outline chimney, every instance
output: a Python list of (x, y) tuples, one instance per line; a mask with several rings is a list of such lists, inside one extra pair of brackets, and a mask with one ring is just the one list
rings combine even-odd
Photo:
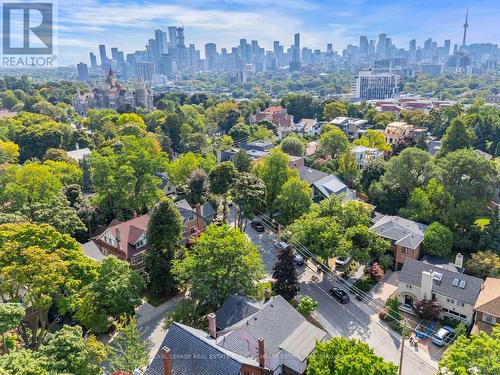
[(79, 144), (77, 141), (75, 144), (75, 150), (79, 150), (80, 146), (79, 148)]
[(162, 349), (161, 355), (164, 372), (164, 375), (171, 375), (173, 374), (170, 354), (170, 350), (168, 347), (164, 346)]
[(421, 285), (420, 288), (420, 295), (421, 299), (431, 299), (432, 297), (433, 276), (433, 272), (431, 271), (422, 271)]
[(258, 358), (259, 366), (261, 367), (265, 367), (265, 361), (264, 344), (264, 340), (261, 336), (258, 340)]
[(271, 290), (267, 288), (264, 291), (264, 300), (267, 301), (271, 298), (272, 294), (271, 295)]
[(195, 208), (196, 212), (196, 218), (198, 231), (201, 232), (202, 228), (202, 217), (201, 208), (200, 204), (197, 204)]
[(217, 337), (216, 326), (216, 315), (213, 313), (211, 313), (207, 316), (208, 320), (208, 331), (210, 336), (214, 339), (218, 338)]
[(115, 230), (115, 238), (117, 242), (117, 247), (120, 248), (120, 239), (121, 241), (120, 231), (118, 227)]
[(455, 264), (455, 266), (461, 269), (463, 268), (463, 255), (461, 253), (457, 253), (454, 264)]

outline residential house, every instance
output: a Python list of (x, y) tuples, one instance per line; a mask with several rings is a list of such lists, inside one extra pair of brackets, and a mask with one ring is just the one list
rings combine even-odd
[(430, 137), (428, 143), (428, 152), (433, 156), (438, 153), (441, 147), (441, 141), (434, 137)]
[(366, 166), (369, 161), (376, 159), (381, 159), (384, 155), (382, 151), (376, 148), (358, 145), (352, 148), (351, 152), (355, 157), (357, 165), (362, 168)]
[(410, 258), (406, 258), (403, 267), (399, 276), (398, 287), (398, 300), (403, 305), (403, 309), (410, 312), (415, 305), (416, 301), (424, 299), (437, 301), (441, 307), (441, 318), (446, 317), (457, 319), (462, 321), (468, 325), (471, 325), (474, 317), (474, 307), (480, 293), (483, 281), (475, 277), (426, 263)]
[(83, 253), (86, 257), (90, 258), (99, 262), (101, 262), (104, 257), (104, 255), (97, 246), (95, 242), (91, 240), (83, 244), (80, 244), (81, 250), (82, 248)]
[(413, 126), (405, 122), (392, 122), (387, 125), (384, 131), (385, 142), (391, 145), (393, 145), (397, 143), (410, 135), (413, 129)]
[(294, 117), (288, 114), (286, 108), (279, 106), (271, 106), (261, 112), (257, 113), (251, 117), (252, 122), (256, 123), (260, 121), (267, 120), (273, 123), (277, 128), (279, 137), (284, 137), (292, 131), (292, 127), (294, 123)]
[(293, 131), (304, 136), (314, 136), (318, 135), (320, 128), (318, 121), (315, 119), (302, 118), (298, 123), (293, 126)]
[[(114, 219), (102, 233), (94, 237), (93, 240), (100, 251), (103, 255), (114, 255), (129, 262), (132, 268), (142, 273), (145, 267), (144, 260), (148, 249), (146, 236), (146, 232), (149, 222), (149, 215), (145, 214), (124, 222)], [(208, 202), (193, 209), (185, 199), (174, 203), (178, 209), (183, 219), (184, 229), (184, 237), (182, 241), (186, 242), (191, 238), (198, 235), (203, 231), (205, 227), (213, 221), (215, 214), (214, 210)]]
[(299, 178), (303, 181), (306, 181), (312, 190), (312, 198), (317, 201), (330, 197), (331, 195), (335, 195), (339, 197), (343, 197), (343, 201), (351, 200), (356, 198), (356, 191), (348, 188), (338, 177), (306, 166), (297, 168), (299, 174)]
[(91, 154), (91, 150), (88, 148), (78, 148), (76, 149), (71, 151), (67, 151), (67, 156), (74, 160), (78, 162), (81, 162)]
[[(325, 331), (311, 324), (286, 301), (280, 296), (270, 297), (264, 301), (259, 302), (240, 296), (230, 296), (216, 313), (209, 315), (208, 333), (176, 323), (172, 325), (161, 345), (164, 349), (159, 352), (146, 372), (146, 375), (167, 374), (178, 375), (207, 374), (205, 375), (262, 374), (268, 375), (275, 374), (299, 375), (305, 373), (308, 356), (314, 351), (317, 341), (326, 341), (329, 337)], [(164, 358), (169, 354), (166, 366)], [(172, 372), (164, 372), (165, 367)]]
[(488, 277), (484, 282), (474, 307), (475, 313), (475, 324), (473, 330), (475, 332), (480, 331), (484, 331), (490, 334), (494, 325), (496, 324), (500, 324), (500, 279), (496, 278)]
[(397, 216), (386, 215), (379, 219), (370, 229), (373, 233), (374, 232), (391, 243), (391, 254), (394, 258), (396, 268), (400, 270), (407, 258), (420, 259), (421, 255), (421, 246), (425, 232), (428, 226), (414, 221)]
[(161, 180), (158, 186), (157, 185), (158, 189), (162, 190), (166, 197), (167, 196), (175, 196), (177, 192), (176, 187), (171, 180), (166, 172), (158, 172), (160, 173), (156, 173), (153, 175)]
[(355, 118), (347, 117), (337, 117), (331, 121), (330, 120), (330, 124), (334, 125), (340, 128), (350, 140), (360, 138), (360, 131), (365, 130), (368, 124), (367, 120)]

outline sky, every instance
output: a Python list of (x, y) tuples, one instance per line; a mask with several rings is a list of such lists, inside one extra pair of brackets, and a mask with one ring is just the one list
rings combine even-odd
[(445, 39), (451, 39), (452, 43), (461, 43), (465, 13), (469, 7), (468, 43), (481, 42), (500, 43), (500, 2), (493, 0), (466, 1), (462, 0), (413, 0), (409, 1), (371, 0), (221, 0), (174, 0), (144, 1), (58, 0), (57, 38), (59, 66), (89, 61), (88, 53), (92, 51), (98, 56), (98, 44), (105, 43), (109, 57), (111, 47), (117, 47), (127, 53), (144, 49), (148, 39), (154, 38), (154, 29), (165, 29), (170, 25), (185, 26), (186, 45), (194, 43), (204, 57), (204, 43), (215, 42), (219, 51), (223, 47), (229, 48), (238, 44), (241, 37), (249, 40), (258, 39), (262, 48), (271, 49), (273, 40), (279, 40), (287, 48), (293, 41), (293, 33), (301, 32), (301, 45), (316, 49), (326, 50), (326, 43), (333, 43), (334, 49), (340, 51), (348, 44), (358, 44), (360, 35), (367, 35), (369, 39), (376, 39), (379, 33), (385, 32), (398, 47), (408, 48), (409, 40), (415, 38), (418, 45), (423, 45), (425, 39), (431, 37), (442, 46)]

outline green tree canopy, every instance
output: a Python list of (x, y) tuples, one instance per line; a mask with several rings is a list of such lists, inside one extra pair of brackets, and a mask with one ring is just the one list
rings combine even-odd
[(327, 342), (317, 342), (315, 352), (308, 358), (307, 373), (311, 375), (341, 375), (346, 374), (369, 375), (397, 375), (397, 367), (389, 362), (385, 362), (382, 358), (375, 355), (373, 351), (368, 345), (357, 340), (350, 340), (344, 337), (335, 337)]
[(454, 151), (465, 148), (471, 148), (474, 143), (474, 133), (465, 123), (462, 118), (455, 118), (447, 129), (444, 136), (443, 136), (440, 150), (439, 155), (442, 156)]
[(292, 247), (290, 246), (286, 248), (279, 250), (277, 260), (273, 267), (273, 277), (275, 281), (273, 282), (272, 287), (275, 294), (280, 295), (288, 301), (292, 300), (299, 292), (300, 288)]
[(263, 264), (260, 255), (255, 247), (243, 233), (226, 225), (209, 225), (205, 231), (195, 242), (194, 246), (186, 251), (184, 259), (174, 261), (174, 273), (182, 284), (190, 286), (191, 296), (205, 305), (215, 308), (219, 307), (226, 297), (232, 294), (247, 295), (252, 295), (255, 289), (254, 283), (260, 280), (263, 275)]
[(284, 224), (288, 224), (292, 222), (303, 214), (309, 211), (309, 209), (312, 203), (312, 191), (307, 182), (301, 180), (297, 177), (291, 177), (283, 186), (281, 192), (277, 199), (276, 206), (281, 213)]
[(282, 150), (282, 151), (289, 155), (296, 156), (303, 156), (304, 154), (304, 143), (300, 138), (295, 135), (290, 135), (283, 139), (280, 146)]
[(343, 152), (347, 151), (349, 145), (349, 141), (344, 133), (339, 128), (335, 127), (323, 133), (322, 133), (319, 139), (319, 153), (326, 156), (331, 156), (334, 160)]
[(439, 257), (447, 258), (451, 253), (453, 242), (453, 235), (450, 229), (443, 225), (438, 222), (432, 222), (425, 232), (423, 242), (423, 248), (426, 254)]

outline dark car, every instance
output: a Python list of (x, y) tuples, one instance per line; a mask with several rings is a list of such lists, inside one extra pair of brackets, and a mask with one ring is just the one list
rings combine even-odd
[(251, 226), (255, 231), (259, 232), (263, 232), (265, 231), (265, 227), (262, 222), (258, 221), (259, 220), (255, 220), (251, 222)]
[(330, 290), (330, 294), (338, 300), (339, 302), (344, 304), (349, 302), (349, 297), (347, 293), (343, 290), (339, 288), (335, 287), (332, 287)]

